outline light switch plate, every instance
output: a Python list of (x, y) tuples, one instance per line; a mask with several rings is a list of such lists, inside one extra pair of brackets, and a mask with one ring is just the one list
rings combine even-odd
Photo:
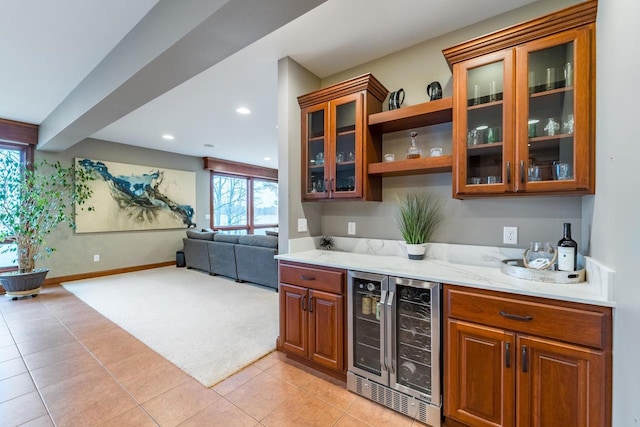
[(306, 218), (299, 218), (298, 221), (298, 232), (306, 232), (307, 230), (307, 222)]

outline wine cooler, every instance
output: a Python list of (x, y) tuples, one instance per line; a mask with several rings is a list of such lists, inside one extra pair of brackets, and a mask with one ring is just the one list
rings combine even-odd
[(434, 427), (441, 426), (440, 329), (440, 284), (389, 276), (349, 271), (348, 294), (348, 365), (347, 386), (349, 390)]

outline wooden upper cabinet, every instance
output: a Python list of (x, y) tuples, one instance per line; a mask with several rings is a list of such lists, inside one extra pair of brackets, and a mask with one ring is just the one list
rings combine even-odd
[(381, 201), (381, 176), (368, 176), (367, 170), (368, 164), (381, 161), (381, 134), (369, 132), (368, 115), (382, 111), (382, 103), (389, 91), (370, 73), (343, 82), (299, 97), (298, 101), (301, 108), (302, 174), (302, 200), (359, 199), (357, 200)]
[(543, 17), (466, 42), (442, 51), (453, 69), (454, 87), (453, 106), (453, 196), (459, 198), (489, 195), (536, 194), (591, 194), (595, 187), (595, 22), (598, 1), (592, 0), (581, 3)]

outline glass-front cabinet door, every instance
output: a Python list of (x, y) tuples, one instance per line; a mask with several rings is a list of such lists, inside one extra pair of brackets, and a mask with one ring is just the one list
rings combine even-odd
[(306, 152), (303, 153), (303, 164), (307, 166), (302, 168), (304, 175), (303, 180), (306, 184), (305, 192), (308, 199), (322, 198), (326, 197), (328, 178), (325, 165), (325, 152), (327, 151), (328, 129), (328, 112), (325, 104), (318, 106), (310, 107), (304, 111), (303, 134), (306, 139)]
[(303, 182), (305, 182), (304, 199), (319, 199), (356, 198), (362, 196), (362, 157), (361, 153), (362, 113), (361, 93), (349, 95), (315, 106), (309, 107), (304, 110), (303, 135), (306, 143), (303, 155)]
[(585, 94), (589, 93), (590, 75), (588, 30), (582, 29), (565, 32), (528, 43), (516, 49), (518, 79), (517, 84), (517, 97), (519, 105), (517, 120), (517, 152), (518, 172), (516, 191), (541, 192), (588, 189), (589, 185), (590, 149), (590, 132), (589, 99)]
[(362, 128), (361, 120), (362, 94), (357, 93), (342, 97), (330, 102), (331, 113), (330, 115), (331, 148), (329, 152), (331, 164), (329, 180), (330, 198), (352, 198), (361, 196), (362, 192), (361, 184), (362, 178), (361, 154), (359, 153)]
[(454, 68), (454, 81), (456, 81), (454, 118), (456, 138), (456, 193), (465, 194), (502, 193), (511, 189), (512, 183), (513, 143), (513, 92), (512, 88), (513, 74), (513, 54), (510, 50), (486, 55), (457, 64)]

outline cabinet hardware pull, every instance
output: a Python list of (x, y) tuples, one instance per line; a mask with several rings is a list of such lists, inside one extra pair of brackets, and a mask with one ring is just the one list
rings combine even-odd
[(522, 362), (522, 371), (523, 373), (527, 373), (528, 371), (528, 362), (527, 347), (523, 345), (521, 350)]
[(505, 311), (500, 311), (500, 315), (509, 319), (521, 321), (529, 321), (533, 320), (533, 317), (528, 315), (526, 316), (517, 315), (504, 312)]
[(331, 185), (331, 191), (334, 192), (336, 191), (334, 180), (333, 178), (330, 179)]
[(524, 184), (525, 180), (525, 173), (524, 166), (524, 162), (522, 159), (520, 162), (520, 182)]
[(508, 161), (506, 165), (507, 185), (511, 183), (511, 168), (510, 161)]
[(325, 193), (330, 193), (330, 188), (328, 179), (323, 180), (325, 181)]
[(315, 280), (315, 278), (316, 277), (312, 276), (301, 275), (300, 278), (301, 280), (305, 280), (310, 281)]
[(313, 311), (313, 296), (311, 296), (309, 297), (308, 306), (308, 310), (311, 314)]
[(510, 346), (510, 342), (506, 342), (505, 345), (505, 350), (506, 354), (505, 358), (506, 368), (510, 368)]
[(305, 305), (306, 300), (306, 296), (303, 296), (301, 300), (301, 307), (302, 311), (306, 311), (306, 303)]

